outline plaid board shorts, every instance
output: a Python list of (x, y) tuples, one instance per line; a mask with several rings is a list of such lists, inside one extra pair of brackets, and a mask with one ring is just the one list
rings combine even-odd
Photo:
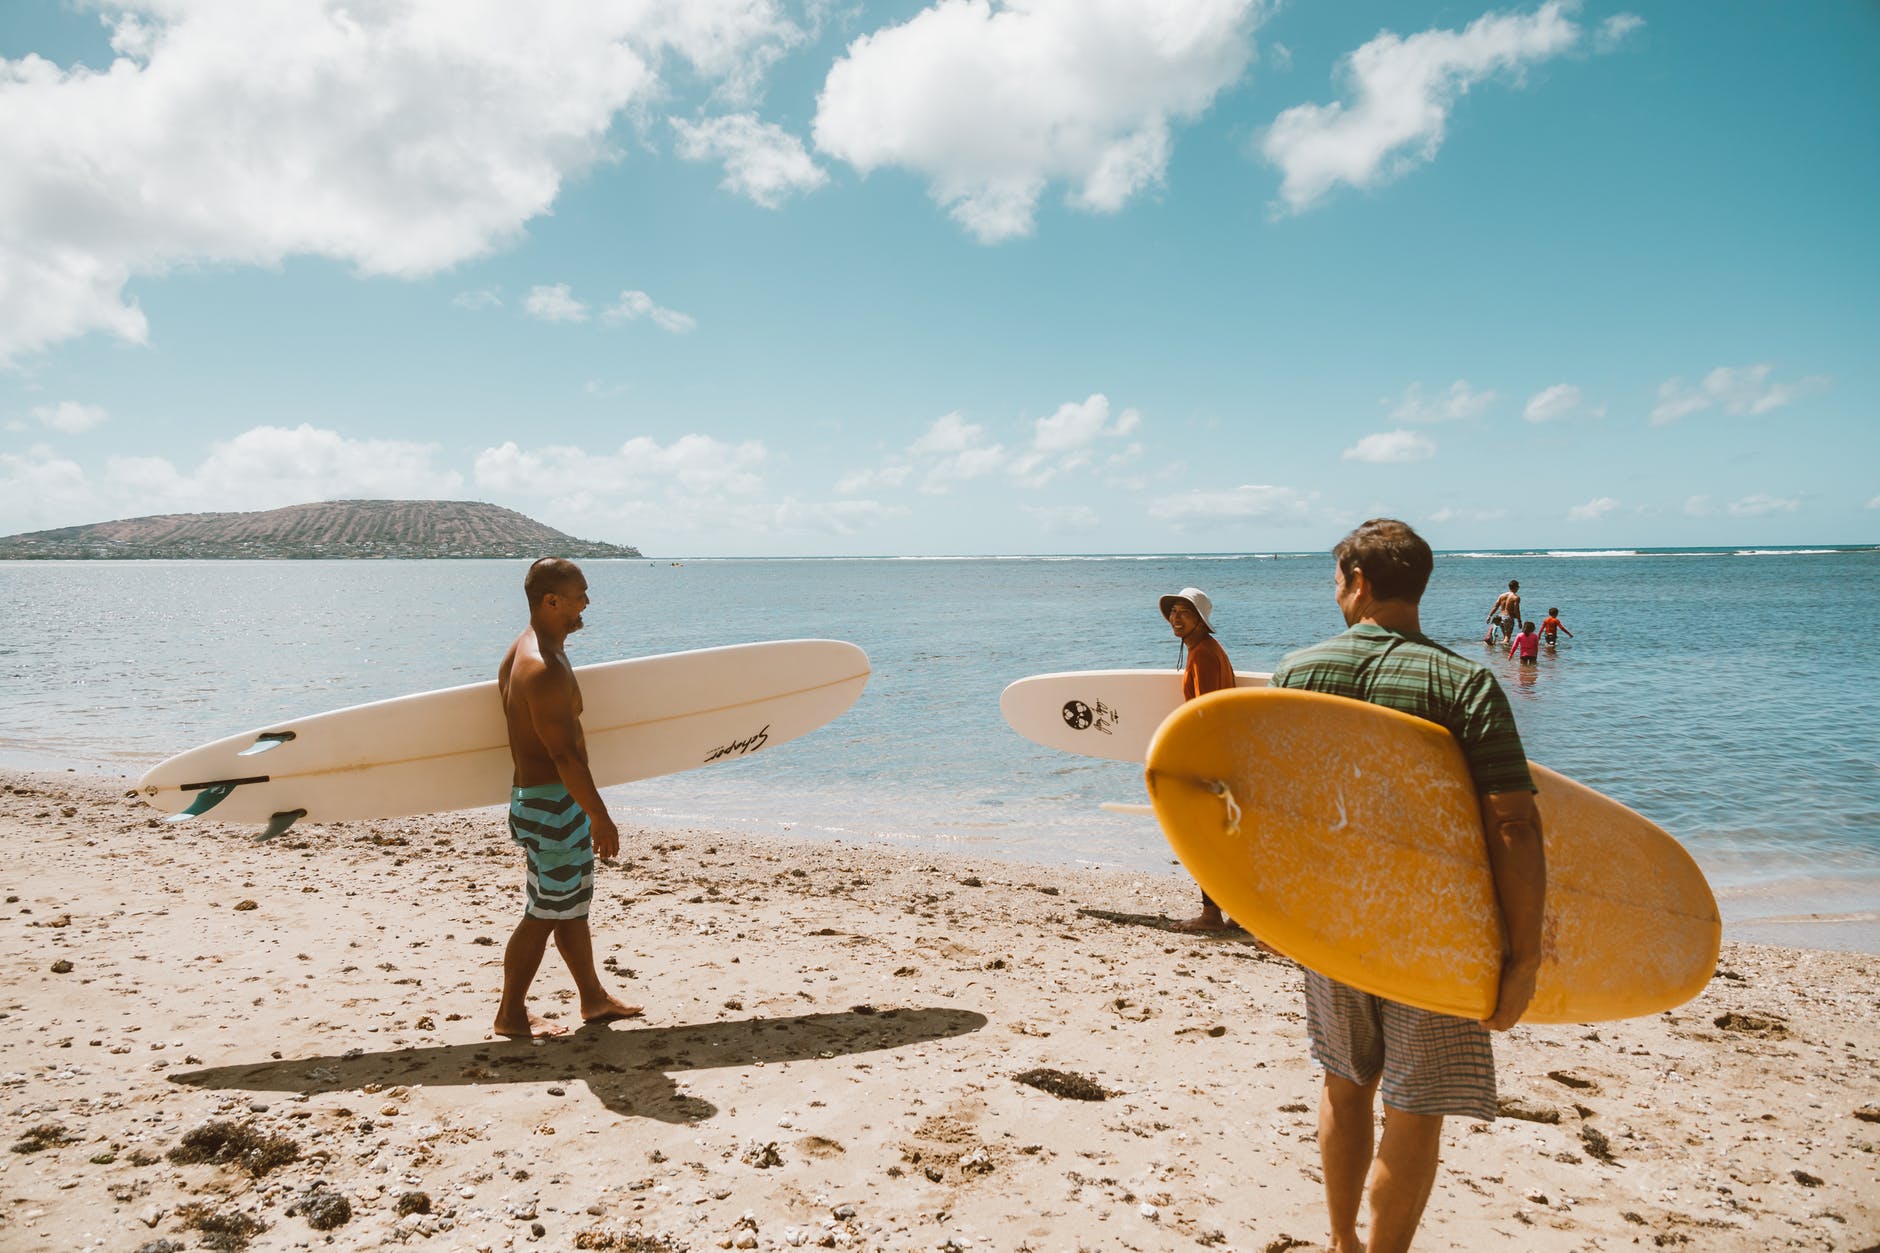
[(511, 836), (527, 853), (526, 917), (563, 921), (588, 916), (594, 881), (594, 855), (587, 816), (561, 783), (513, 788), (508, 814)]
[(1311, 971), (1304, 972), (1312, 1058), (1328, 1072), (1364, 1087), (1378, 1080), (1384, 1105), (1408, 1113), (1424, 1115), (1457, 1115), (1491, 1122), (1496, 1116), (1496, 1085), (1490, 1033), (1481, 1022), (1425, 1011), (1362, 992)]

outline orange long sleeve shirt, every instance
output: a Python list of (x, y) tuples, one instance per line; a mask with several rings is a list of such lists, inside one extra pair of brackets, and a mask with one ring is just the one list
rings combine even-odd
[(1203, 694), (1236, 686), (1231, 664), (1225, 650), (1211, 634), (1198, 642), (1190, 646), (1183, 678), (1183, 700), (1191, 700)]

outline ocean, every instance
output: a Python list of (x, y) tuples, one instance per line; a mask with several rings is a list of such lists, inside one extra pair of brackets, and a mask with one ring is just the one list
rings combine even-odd
[[(576, 664), (764, 639), (823, 637), (851, 640), (869, 651), (875, 674), (854, 710), (809, 738), (736, 762), (609, 790), (623, 828), (713, 827), (940, 849), (999, 859), (1169, 870), (1174, 864), (1151, 819), (1100, 812), (1100, 802), (1144, 800), (1140, 769), (1036, 748), (1004, 726), (997, 699), (1007, 682), (1040, 671), (1177, 665), (1177, 645), (1157, 611), (1157, 596), (1194, 584), (1214, 597), (1216, 628), (1237, 669), (1270, 670), (1286, 652), (1341, 630), (1325, 553), (1155, 556), (635, 560), (586, 563), (594, 603), (568, 650)], [(1732, 923), (1825, 914), (1880, 935), (1880, 659), (1865, 637), (1880, 591), (1880, 549), (1824, 548), (1443, 553), (1422, 608), (1426, 633), (1500, 673), (1531, 757), (1629, 804), (1680, 838), (1706, 870)], [(526, 617), (519, 560), (314, 562), (0, 562), (0, 764), (134, 778), (155, 761), (201, 742), (292, 716), (487, 678)], [(1509, 578), (1520, 579), (1527, 617), (1557, 606), (1572, 635), (1525, 670), (1480, 643), (1484, 615)]]

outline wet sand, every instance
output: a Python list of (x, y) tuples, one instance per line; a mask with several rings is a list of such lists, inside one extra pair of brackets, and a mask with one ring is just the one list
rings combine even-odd
[[(492, 1038), (502, 948), (519, 910), (522, 866), (496, 811), (296, 829), (269, 846), (211, 822), (163, 826), (116, 781), (1, 773), (0, 1100), (10, 1152), (0, 1156), (0, 1247), (22, 1249), (251, 1247), (602, 1248), (1290, 1249), (1320, 1247), (1324, 1233), (1315, 1136), (1318, 1078), (1306, 1054), (1297, 969), (1242, 940), (1193, 938), (1143, 924), (1191, 912), (1194, 890), (1180, 877), (1089, 871), (720, 833), (632, 834), (597, 886), (593, 934), (611, 987), (648, 1015), (535, 1043)], [(1583, 1250), (1628, 1247), (1867, 1249), (1880, 1245), (1880, 956), (1729, 944), (1707, 992), (1669, 1015), (1599, 1026), (1518, 1028), (1499, 1042), (1505, 1117), (1490, 1125), (1453, 1121), (1419, 1249)], [(536, 984), (536, 1009), (578, 1026), (571, 981), (551, 951)]]

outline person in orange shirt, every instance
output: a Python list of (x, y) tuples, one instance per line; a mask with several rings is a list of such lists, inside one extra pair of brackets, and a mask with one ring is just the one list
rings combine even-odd
[[(1228, 656), (1214, 635), (1211, 622), (1212, 600), (1199, 588), (1185, 587), (1178, 593), (1161, 596), (1160, 610), (1186, 652), (1182, 691), (1184, 702), (1217, 690), (1235, 687), (1236, 679)], [(1191, 932), (1219, 932), (1237, 930), (1237, 926), (1226, 918), (1219, 907), (1203, 889), (1201, 893), (1201, 913), (1195, 917), (1172, 925), (1174, 929)]]
[(1573, 638), (1573, 633), (1565, 628), (1558, 616), (1559, 611), (1557, 607), (1549, 607), (1548, 616), (1541, 622), (1540, 633), (1545, 643), (1550, 646), (1557, 645), (1557, 632), (1566, 634), (1569, 638)]

